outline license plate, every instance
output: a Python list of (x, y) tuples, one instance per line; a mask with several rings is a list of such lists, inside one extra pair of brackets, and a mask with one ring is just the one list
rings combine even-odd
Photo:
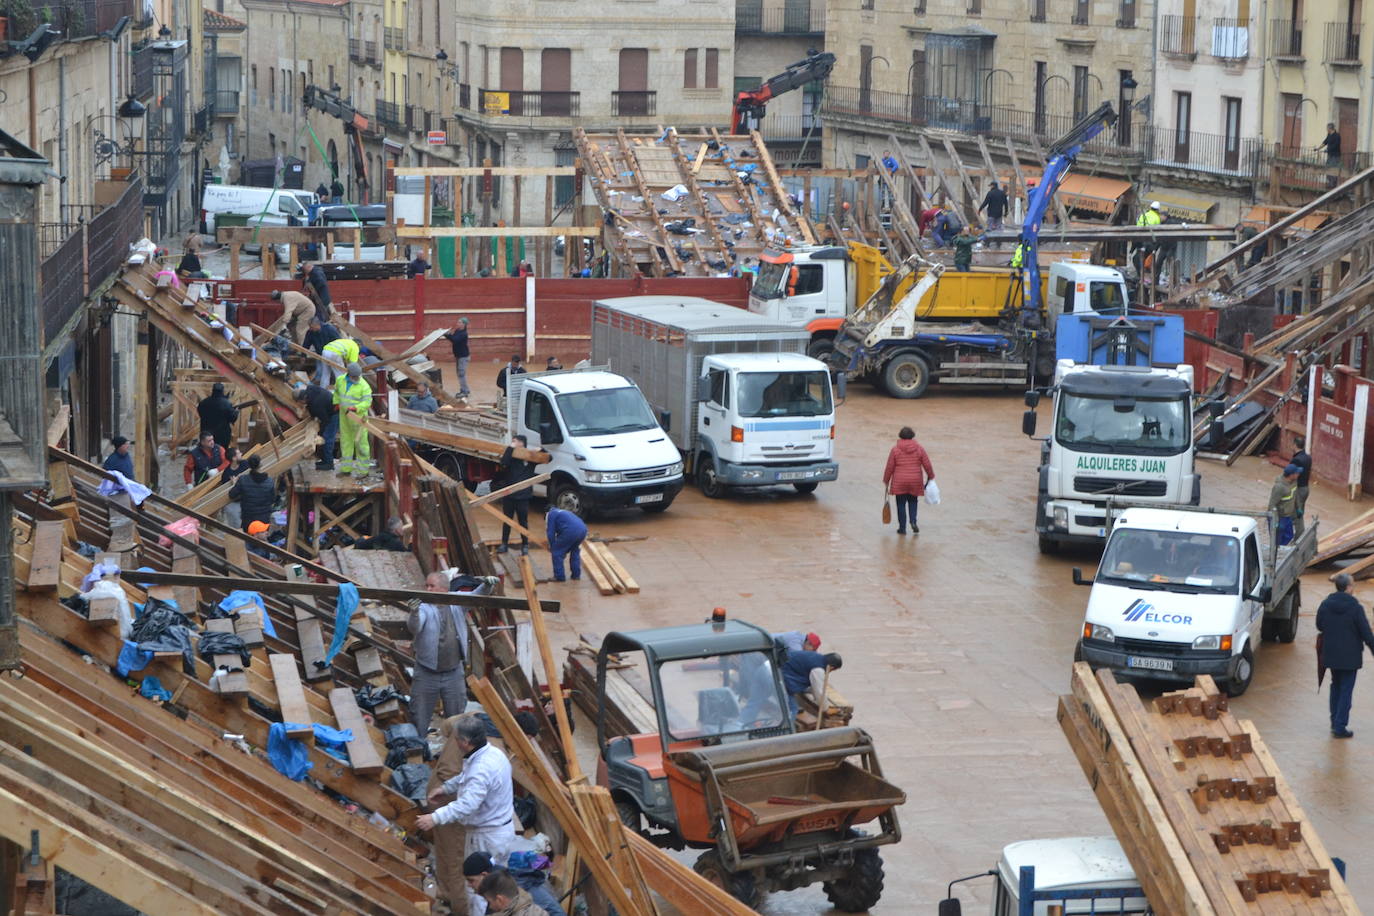
[(777, 476), (779, 480), (799, 480), (806, 479), (811, 476), (810, 472), (780, 472)]
[(664, 498), (664, 494), (660, 493), (655, 493), (637, 496), (634, 500), (635, 504), (641, 504), (661, 502)]
[(1172, 659), (1141, 657), (1127, 656), (1127, 666), (1133, 668), (1169, 671), (1174, 671), (1174, 663)]

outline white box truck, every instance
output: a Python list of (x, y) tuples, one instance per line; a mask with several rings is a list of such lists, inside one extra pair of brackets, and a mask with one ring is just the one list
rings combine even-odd
[(1188, 682), (1207, 673), (1232, 697), (1244, 693), (1253, 679), (1256, 645), (1262, 640), (1294, 641), (1301, 602), (1299, 577), (1316, 551), (1317, 529), (1315, 519), (1294, 542), (1277, 547), (1272, 514), (1181, 506), (1159, 508), (1134, 506), (1108, 511), (1110, 533), (1094, 580), (1084, 580), (1078, 567), (1072, 570), (1075, 584), (1092, 586), (1076, 657), (1097, 668), (1158, 680)]
[(638, 383), (682, 455), (688, 471), (709, 498), (722, 497), (729, 487), (790, 485), (803, 494), (813, 492), (821, 482), (836, 480), (839, 468), (834, 457), (834, 402), (829, 372), (825, 364), (804, 354), (809, 337), (805, 330), (783, 326), (740, 309), (697, 297), (637, 296), (600, 300), (593, 307), (592, 361), (606, 364)]
[(393, 419), (445, 433), (451, 442), (458, 443), (452, 436), (474, 440), (472, 449), (452, 445), (428, 456), (442, 471), (471, 485), (493, 478), (499, 470), (492, 458), (517, 435), (525, 435), (530, 450), (545, 449), (551, 461), (538, 465), (536, 471), (553, 475), (543, 489), (550, 503), (586, 518), (602, 510), (638, 508), (649, 514), (668, 509), (683, 485), (682, 461), (633, 380), (597, 368), (510, 375), (504, 409), (451, 411), (429, 414), (400, 409)]

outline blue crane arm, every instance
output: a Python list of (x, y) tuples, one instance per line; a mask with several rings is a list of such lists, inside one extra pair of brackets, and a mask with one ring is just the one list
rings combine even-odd
[(1038, 239), (1044, 215), (1063, 180), (1074, 163), (1083, 146), (1117, 121), (1117, 115), (1111, 103), (1105, 101), (1099, 108), (1082, 119), (1062, 137), (1053, 144), (1048, 152), (1049, 158), (1041, 180), (1029, 195), (1027, 211), (1019, 241), (1022, 247), (1022, 262), (1024, 292), (1022, 314), (1023, 324), (1039, 317), (1042, 309), (1040, 271), (1038, 259)]

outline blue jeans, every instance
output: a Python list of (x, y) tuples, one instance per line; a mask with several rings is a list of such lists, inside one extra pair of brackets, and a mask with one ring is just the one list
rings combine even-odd
[(1358, 669), (1331, 669), (1330, 708), (1331, 728), (1333, 732), (1345, 731), (1347, 727), (1352, 704), (1353, 692), (1358, 672)]
[(515, 876), (517, 884), (529, 893), (535, 905), (541, 909), (550, 916), (567, 916), (542, 875), (534, 876), (521, 874)]
[(1294, 538), (1294, 521), (1293, 517), (1280, 517), (1277, 522), (1276, 531), (1278, 546), (1283, 546), (1291, 542)]
[(337, 412), (330, 415), (330, 419), (326, 422), (321, 424), (321, 434), (323, 441), (323, 460), (331, 463), (334, 459), (334, 452), (339, 430), (339, 416)]
[(895, 497), (896, 501), (896, 518), (899, 532), (906, 531), (908, 516), (912, 527), (916, 527), (919, 502), (919, 496), (898, 493)]
[(555, 580), (561, 581), (565, 579), (564, 570), (564, 557), (568, 557), (568, 563), (573, 579), (580, 579), (582, 572), (582, 567), (580, 555), (580, 545), (583, 537), (579, 537), (575, 540), (569, 541), (551, 541), (549, 546), (552, 557), (553, 572)]

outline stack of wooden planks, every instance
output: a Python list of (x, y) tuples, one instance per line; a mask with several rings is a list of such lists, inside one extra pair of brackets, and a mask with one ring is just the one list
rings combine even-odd
[(1058, 719), (1155, 912), (1189, 914), (1325, 913), (1354, 914), (1360, 912), (1314, 829), (1252, 723), (1234, 718), (1227, 700), (1209, 676), (1198, 677), (1194, 687), (1165, 694), (1146, 704), (1132, 686), (1117, 683), (1110, 671), (1094, 672), (1083, 662), (1073, 670), (1072, 694), (1060, 697)]
[(1374, 574), (1374, 510), (1369, 510), (1319, 538), (1316, 552), (1309, 564), (1309, 568), (1341, 560), (1354, 559), (1339, 570), (1359, 579)]
[(584, 568), (602, 595), (626, 594), (637, 594), (640, 590), (639, 585), (605, 544), (589, 538), (582, 543), (581, 552)]

